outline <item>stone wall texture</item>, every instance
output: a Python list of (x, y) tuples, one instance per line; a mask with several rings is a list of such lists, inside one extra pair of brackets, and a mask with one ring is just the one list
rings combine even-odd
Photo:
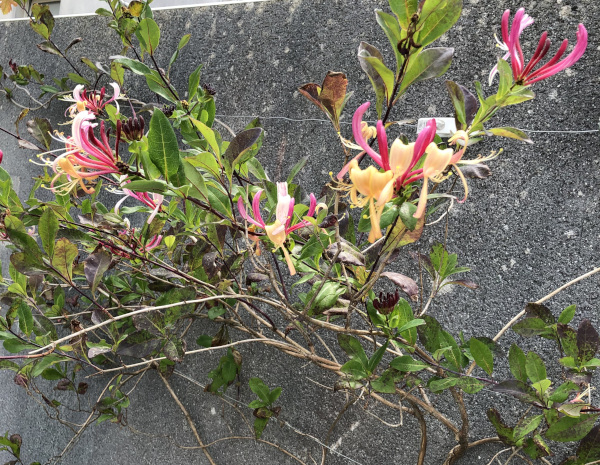
[[(578, 22), (584, 22), (590, 34), (587, 54), (570, 70), (533, 86), (537, 99), (499, 113), (494, 126), (516, 126), (528, 131), (534, 144), (495, 138), (474, 147), (470, 156), (503, 147), (504, 153), (490, 164), (494, 176), (472, 182), (469, 200), (449, 211), (448, 249), (458, 254), (460, 263), (472, 267), (470, 278), (481, 286), (475, 291), (451, 289), (430, 310), (454, 334), (492, 336), (529, 301), (539, 299), (562, 284), (600, 264), (600, 165), (598, 127), (600, 112), (600, 2), (593, 0), (466, 0), (461, 20), (437, 43), (455, 47), (455, 59), (445, 77), (473, 88), (472, 80), (481, 80), (487, 89), (487, 75), (501, 52), (493, 46), (503, 10), (524, 6), (536, 22), (524, 33), (523, 48), (532, 51), (542, 30), (548, 30), (554, 50), (565, 36), (573, 43)], [(355, 52), (361, 40), (377, 45), (391, 60), (390, 45), (374, 19), (373, 9), (389, 9), (385, 0), (273, 0), (262, 2), (159, 11), (154, 15), (162, 30), (158, 61), (166, 64), (183, 33), (192, 33), (192, 39), (179, 58), (173, 81), (178, 88), (187, 89), (187, 76), (200, 62), (205, 64), (202, 81), (216, 89), (219, 119), (238, 131), (255, 116), (262, 116), (267, 135), (259, 157), (273, 180), (284, 180), (292, 167), (303, 155), (311, 158), (298, 180), (308, 190), (318, 192), (343, 162), (335, 132), (296, 90), (303, 82), (320, 82), (328, 70), (347, 72), (353, 94), (344, 121), (360, 103), (373, 98), (369, 82), (358, 66)], [(252, 376), (260, 376), (272, 386), (283, 386), (281, 422), (268, 425), (263, 438), (297, 454), (304, 463), (321, 463), (321, 442), (347, 400), (344, 393), (332, 393), (333, 378), (300, 361), (289, 360), (274, 350), (249, 344), (239, 348), (244, 358), (241, 386), (228, 390), (229, 399), (222, 400), (202, 392), (208, 373), (216, 364), (218, 354), (186, 360), (170, 382), (191, 414), (206, 444), (227, 436), (250, 436), (249, 428), (227, 403), (239, 402), (247, 418), (252, 422), (251, 411), (243, 406), (253, 398), (246, 381)], [(197, 445), (185, 420), (155, 373), (149, 373), (131, 394), (131, 408), (125, 428), (106, 423), (86, 431), (62, 461), (64, 465), (145, 463), (208, 464), (201, 451), (183, 448)], [(402, 419), (363, 399), (351, 406), (331, 431), (326, 464), (415, 464), (418, 426), (412, 417)], [(7, 372), (1, 372), (0, 429), (22, 434), (25, 460), (43, 462), (64, 450), (73, 432), (40, 414), (43, 407), (32, 402)], [(63, 46), (76, 36), (84, 39), (72, 55), (103, 61), (120, 51), (119, 39), (105, 27), (105, 17), (58, 18), (54, 39)], [(63, 64), (35, 48), (38, 39), (26, 22), (0, 22), (0, 64), (6, 68), (9, 58), (19, 63), (30, 62), (48, 75), (64, 74)], [(394, 119), (413, 119), (429, 116), (451, 116), (452, 109), (442, 78), (416, 85), (396, 107)], [(245, 439), (228, 439), (209, 448), (218, 465), (299, 463), (270, 445)], [(566, 290), (547, 303), (556, 314), (570, 303), (578, 304), (579, 315), (600, 323), (598, 278), (592, 278)], [(0, 132), (0, 146), (4, 152), (3, 167), (13, 175), (21, 195), (26, 195), (39, 169), (8, 135)], [(502, 404), (510, 416), (522, 410), (515, 400), (490, 393), (466, 399), (473, 416), (472, 439), (494, 434), (483, 413), (488, 406)], [(430, 418), (428, 464), (439, 465), (454, 440), (435, 420)], [(460, 463), (487, 463), (500, 446), (495, 445), (472, 450)], [(445, 221), (439, 223), (412, 248), (423, 251), (444, 237)], [(20, 109), (0, 98), (0, 126), (11, 129)], [(419, 273), (413, 260), (403, 254), (393, 267), (414, 278)], [(431, 399), (458, 422), (458, 414), (444, 394)], [(94, 399), (106, 379), (92, 378), (89, 399)], [(132, 79), (130, 92), (151, 99), (141, 83)], [(58, 121), (64, 108), (58, 104), (51, 114)], [(532, 341), (532, 348), (551, 351), (552, 347)], [(404, 423), (404, 427), (390, 428), (381, 422)], [(414, 137), (414, 128), (407, 127), (408, 137)], [(26, 104), (23, 93), (15, 98)], [(506, 343), (517, 336), (507, 334)]]

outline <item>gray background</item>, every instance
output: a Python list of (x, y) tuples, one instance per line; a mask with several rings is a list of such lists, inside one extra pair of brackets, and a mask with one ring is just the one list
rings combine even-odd
[[(539, 299), (560, 285), (598, 265), (598, 145), (598, 132), (563, 133), (567, 130), (598, 130), (600, 41), (600, 3), (590, 0), (491, 1), (467, 0), (460, 21), (435, 44), (456, 47), (454, 62), (445, 77), (469, 86), (477, 78), (487, 87), (487, 74), (501, 52), (493, 46), (503, 10), (523, 6), (536, 20), (521, 40), (528, 55), (546, 27), (555, 49), (565, 36), (574, 41), (577, 24), (582, 21), (590, 31), (587, 54), (570, 70), (533, 86), (537, 99), (499, 113), (493, 126), (512, 125), (531, 130), (532, 145), (504, 139), (487, 141), (468, 151), (468, 157), (502, 147), (505, 152), (491, 164), (493, 178), (470, 182), (471, 194), (467, 202), (450, 211), (448, 249), (459, 254), (460, 263), (473, 268), (469, 277), (481, 286), (476, 292), (456, 288), (442, 297), (429, 312), (456, 334), (493, 336), (527, 301)], [(309, 165), (297, 178), (306, 189), (318, 192), (343, 162), (333, 129), (326, 123), (268, 118), (322, 118), (318, 110), (296, 92), (298, 86), (309, 81), (320, 83), (328, 70), (346, 71), (353, 94), (344, 119), (349, 122), (353, 109), (374, 95), (354, 56), (361, 40), (377, 45), (391, 60), (391, 49), (373, 14), (374, 8), (388, 9), (386, 1), (362, 0), (285, 0), (162, 11), (154, 15), (162, 30), (158, 61), (166, 64), (181, 35), (192, 32), (191, 42), (181, 54), (172, 80), (180, 90), (187, 88), (187, 74), (200, 63), (205, 63), (202, 81), (217, 89), (217, 114), (238, 131), (255, 115), (263, 116), (267, 136), (259, 157), (273, 180), (282, 180), (300, 157), (310, 155)], [(183, 450), (174, 444), (196, 445), (184, 419), (155, 373), (148, 374), (131, 396), (132, 408), (127, 420), (134, 430), (106, 424), (88, 430), (62, 463), (208, 463), (200, 450)], [(322, 440), (345, 401), (344, 393), (334, 394), (306, 378), (331, 387), (334, 378), (298, 361), (291, 361), (272, 349), (247, 345), (240, 348), (245, 360), (241, 388), (227, 393), (245, 405), (254, 397), (247, 387), (248, 377), (261, 376), (271, 387), (283, 386), (281, 419), (299, 430)], [(388, 428), (363, 409), (395, 424), (398, 416), (362, 400), (348, 410), (330, 436), (337, 451), (353, 460), (329, 453), (327, 464), (415, 463), (417, 438), (415, 420), (405, 416), (405, 428)], [(41, 415), (41, 409), (3, 372), (0, 430), (21, 433), (25, 460), (44, 461), (61, 450), (71, 437), (67, 430)], [(170, 381), (191, 414), (205, 443), (234, 434), (248, 435), (247, 429), (232, 409), (187, 380), (175, 375)], [(104, 26), (105, 18), (82, 17), (58, 19), (53, 39), (63, 46), (78, 35), (85, 39), (72, 54), (106, 62), (108, 56), (119, 53), (119, 40)], [(56, 59), (34, 48), (39, 39), (24, 22), (1, 22), (0, 27), (0, 63), (6, 68), (10, 57), (21, 64), (30, 62), (49, 75), (59, 75)], [(442, 78), (416, 85), (395, 109), (395, 119), (451, 115), (452, 111)], [(228, 440), (209, 449), (218, 464), (263, 463), (274, 464), (297, 463), (271, 447), (246, 440)], [(598, 323), (598, 277), (568, 289), (548, 303), (556, 315), (568, 304), (578, 304), (577, 322), (584, 316)], [(270, 424), (263, 436), (296, 454), (306, 463), (320, 462), (320, 444), (286, 426)], [(0, 133), (0, 146), (4, 152), (3, 167), (11, 173), (25, 196), (38, 169), (28, 162), (31, 154), (18, 148), (13, 139)], [(482, 416), (488, 406), (501, 404), (513, 422), (523, 407), (510, 399), (491, 394), (468, 398), (474, 421), (472, 440), (494, 433)], [(431, 418), (427, 464), (439, 464), (454, 440)], [(219, 356), (189, 358), (178, 370), (204, 385)], [(496, 445), (472, 450), (460, 463), (487, 463), (500, 446)], [(12, 128), (19, 110), (3, 99), (0, 103), (1, 127)], [(443, 238), (443, 223), (430, 229), (418, 245), (422, 251)], [(418, 272), (410, 258), (400, 257), (394, 268), (416, 278)], [(454, 419), (458, 417), (443, 395), (432, 399)], [(551, 344), (521, 341), (554, 356)], [(51, 114), (56, 122), (64, 110), (55, 108)], [(91, 401), (100, 384), (93, 384), (88, 396)], [(130, 90), (134, 96), (143, 87), (136, 82)], [(251, 421), (251, 410), (243, 410)]]

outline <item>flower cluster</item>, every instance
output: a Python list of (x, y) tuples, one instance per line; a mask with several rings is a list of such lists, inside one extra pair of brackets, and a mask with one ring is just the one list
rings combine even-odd
[[(106, 129), (103, 120), (100, 124), (100, 139), (94, 135), (94, 129), (98, 124), (92, 122), (95, 118), (94, 114), (84, 109), (73, 118), (71, 136), (66, 137), (59, 132), (54, 138), (65, 145), (64, 152), (53, 160), (43, 158), (44, 153), (40, 157), (46, 165), (51, 166), (56, 174), (49, 185), (54, 192), (68, 193), (78, 185), (85, 193), (94, 193), (93, 187), (89, 187), (84, 181), (92, 181), (102, 175), (111, 174), (118, 174), (120, 171), (117, 164), (119, 158), (118, 151), (121, 125), (117, 121), (117, 128), (115, 148), (114, 153), (109, 140), (110, 128)], [(64, 174), (67, 178), (67, 182), (57, 186), (56, 182)]]
[[(524, 9), (520, 8), (515, 15), (509, 28), (510, 10), (506, 10), (503, 15), (501, 24), (503, 44), (500, 46), (508, 52), (503, 59), (510, 57), (514, 80), (518, 85), (529, 85), (548, 78), (573, 65), (581, 58), (587, 48), (588, 34), (583, 24), (578, 24), (577, 41), (571, 53), (561, 60), (568, 47), (568, 39), (564, 40), (555, 55), (545, 64), (535, 69), (546, 55), (551, 45), (547, 32), (543, 32), (535, 52), (526, 65), (519, 40), (521, 34), (526, 27), (533, 23), (533, 19), (526, 14)], [(490, 84), (494, 76), (497, 66), (490, 75)]]
[[(422, 217), (425, 209), (428, 190), (428, 180), (439, 182), (444, 179), (442, 174), (449, 165), (456, 165), (461, 159), (468, 143), (468, 135), (463, 131), (459, 131), (448, 141), (452, 144), (461, 139), (463, 147), (456, 153), (450, 148), (442, 150), (433, 142), (436, 131), (436, 124), (434, 119), (429, 120), (425, 128), (419, 134), (414, 143), (405, 144), (397, 138), (389, 148), (385, 127), (382, 121), (378, 121), (376, 127), (376, 135), (380, 154), (374, 151), (365, 138), (365, 134), (369, 134), (362, 120), (364, 114), (370, 106), (370, 102), (366, 102), (357, 109), (353, 117), (353, 134), (356, 142), (364, 150), (339, 172), (337, 177), (341, 180), (348, 171), (352, 184), (350, 191), (352, 204), (363, 208), (368, 202), (371, 222), (371, 229), (368, 240), (372, 242), (382, 237), (380, 225), (381, 215), (385, 206), (403, 187), (420, 180), (424, 180), (415, 217)], [(358, 165), (358, 159), (367, 153), (371, 158), (383, 171), (371, 166), (363, 170)], [(425, 159), (421, 168), (415, 168), (425, 155)]]
[(106, 89), (103, 86), (100, 91), (92, 91), (88, 92), (83, 85), (77, 85), (73, 91), (73, 97), (64, 99), (65, 101), (74, 102), (67, 110), (71, 117), (75, 117), (78, 112), (86, 111), (86, 110), (96, 115), (100, 115), (107, 104), (114, 102), (117, 108), (117, 113), (119, 113), (119, 105), (117, 100), (120, 95), (120, 87), (115, 83), (110, 83), (111, 87), (113, 87), (113, 95), (110, 99), (105, 100)]
[[(295, 201), (288, 193), (288, 186), (286, 182), (277, 182), (277, 196), (278, 200), (275, 212), (275, 222), (267, 226), (262, 217), (260, 209), (260, 200), (263, 190), (259, 190), (254, 196), (252, 206), (254, 218), (247, 214), (244, 203), (244, 199), (240, 196), (238, 200), (238, 209), (242, 217), (249, 223), (265, 230), (267, 236), (275, 246), (275, 250), (281, 248), (283, 252), (291, 275), (295, 275), (296, 272), (289, 253), (284, 245), (288, 235), (292, 232), (310, 225), (309, 221), (303, 220), (292, 226), (290, 226), (294, 211)], [(306, 216), (312, 217), (316, 211), (317, 205), (315, 196), (311, 192), (310, 197), (310, 205)]]

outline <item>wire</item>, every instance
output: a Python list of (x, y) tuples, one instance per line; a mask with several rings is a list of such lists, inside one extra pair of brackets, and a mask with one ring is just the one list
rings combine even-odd
[[(280, 116), (270, 116), (248, 115), (221, 115), (215, 115), (215, 117), (224, 118), (253, 119), (258, 117), (264, 120), (283, 120), (293, 122), (320, 122), (329, 123), (329, 120), (315, 118), (299, 119)], [(586, 130), (565, 130), (561, 131), (557, 130), (547, 130), (523, 129), (523, 131), (537, 133), (566, 133), (574, 134), (595, 133), (600, 132), (600, 129)], [(340, 121), (340, 124), (351, 125), (351, 122)], [(404, 124), (407, 126), (416, 127), (414, 124)], [(368, 123), (376, 123), (376, 121), (365, 121)]]

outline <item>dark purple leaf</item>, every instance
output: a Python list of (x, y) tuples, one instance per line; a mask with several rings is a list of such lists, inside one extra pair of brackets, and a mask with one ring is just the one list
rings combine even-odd
[(556, 321), (553, 315), (550, 310), (545, 305), (530, 302), (526, 305), (525, 310), (528, 318), (538, 317), (548, 325), (553, 325)]
[(416, 301), (418, 300), (419, 288), (416, 282), (412, 279), (402, 274), (393, 272), (384, 272), (380, 275), (389, 279), (402, 289), (401, 290), (409, 296), (411, 300)]
[(562, 349), (566, 356), (573, 357), (574, 359), (578, 356), (577, 335), (576, 331), (567, 325), (558, 322), (557, 327), (557, 332)]
[(477, 112), (478, 107), (478, 103), (477, 99), (468, 89), (463, 86), (459, 84), (460, 89), (464, 96), (465, 105), (466, 123), (468, 126), (472, 122), (474, 117)]
[(260, 143), (261, 136), (263, 135), (263, 129), (257, 127), (242, 131), (236, 135), (227, 148), (223, 156), (223, 158), (229, 162), (232, 168), (239, 164), (242, 164), (249, 160), (255, 154), (256, 150), (252, 150), (256, 145)]
[(597, 332), (588, 319), (584, 319), (580, 324), (577, 333), (578, 358), (583, 363), (592, 359), (595, 355), (600, 345), (600, 338)]
[(52, 132), (52, 128), (51, 124), (49, 120), (45, 118), (35, 118), (28, 121), (27, 124), (27, 130), (35, 139), (41, 143), (49, 150), (52, 140), (51, 136)]
[(524, 402), (539, 405), (540, 402), (535, 391), (531, 387), (520, 381), (514, 379), (510, 379), (502, 382), (496, 385), (492, 386), (491, 390), (510, 395)]
[(105, 250), (101, 250), (88, 256), (84, 262), (84, 273), (89, 284), (90, 285), (91, 293), (94, 294), (97, 287), (104, 274), (109, 268), (111, 261), (111, 254)]
[(484, 179), (492, 175), (491, 169), (487, 165), (483, 164), (473, 164), (471, 165), (464, 165), (460, 166), (460, 170), (466, 178), (479, 179)]
[(545, 435), (548, 439), (559, 442), (567, 442), (578, 441), (587, 435), (592, 429), (599, 415), (597, 414), (590, 414), (577, 417), (572, 417), (564, 416), (550, 426), (546, 432)]
[(596, 461), (600, 460), (600, 425), (593, 428), (582, 440), (577, 450), (577, 456), (581, 463), (587, 463)]

